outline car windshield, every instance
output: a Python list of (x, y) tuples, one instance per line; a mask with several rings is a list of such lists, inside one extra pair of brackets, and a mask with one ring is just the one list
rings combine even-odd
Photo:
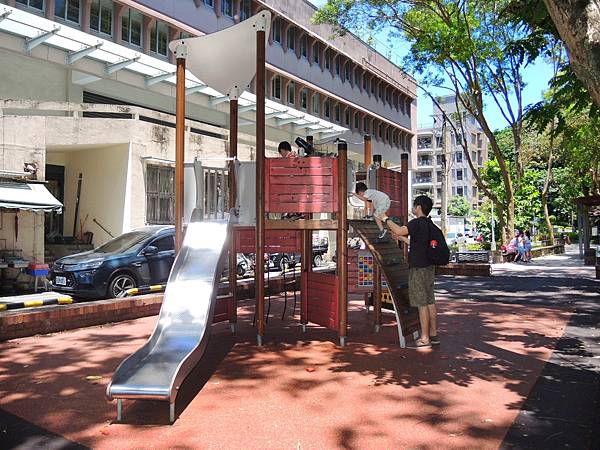
[(138, 246), (143, 241), (148, 238), (148, 234), (143, 232), (131, 232), (122, 235), (108, 242), (94, 250), (94, 253), (122, 253), (134, 248)]

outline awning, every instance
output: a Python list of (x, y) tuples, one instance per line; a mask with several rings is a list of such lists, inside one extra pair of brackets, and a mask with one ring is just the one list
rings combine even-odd
[(62, 212), (62, 205), (48, 190), (43, 184), (6, 181), (0, 183), (0, 208), (40, 212)]

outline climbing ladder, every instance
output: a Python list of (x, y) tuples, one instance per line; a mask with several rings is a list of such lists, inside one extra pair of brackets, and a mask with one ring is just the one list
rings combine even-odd
[(409, 305), (408, 286), (408, 264), (404, 257), (403, 252), (395, 241), (391, 239), (378, 239), (380, 232), (375, 222), (370, 220), (350, 220), (348, 222), (354, 232), (363, 240), (379, 266), (388, 286), (394, 306), (399, 334), (400, 346), (405, 348), (406, 342), (405, 337), (411, 335), (416, 338), (419, 328), (418, 310)]

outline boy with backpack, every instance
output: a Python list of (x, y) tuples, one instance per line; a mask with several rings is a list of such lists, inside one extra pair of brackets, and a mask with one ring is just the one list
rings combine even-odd
[(354, 195), (367, 203), (367, 218), (373, 216), (380, 231), (379, 239), (383, 239), (386, 235), (388, 230), (384, 228), (383, 223), (387, 218), (386, 214), (391, 205), (391, 201), (388, 195), (383, 192), (373, 189), (368, 189), (365, 183), (361, 182), (357, 182), (355, 187), (355, 191)]
[(406, 236), (410, 236), (409, 261), (409, 279), (408, 283), (409, 297), (411, 306), (418, 308), (421, 331), (420, 338), (415, 341), (413, 348), (429, 347), (441, 344), (437, 332), (437, 313), (434, 292), (435, 265), (446, 265), (449, 260), (449, 250), (440, 229), (434, 225), (428, 216), (433, 206), (432, 199), (423, 195), (415, 198), (413, 205), (413, 212), (417, 218), (410, 220), (406, 226), (401, 226), (385, 218), (393, 237), (406, 241)]

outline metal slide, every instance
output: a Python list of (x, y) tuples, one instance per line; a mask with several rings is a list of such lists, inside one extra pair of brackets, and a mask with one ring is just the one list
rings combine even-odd
[(143, 399), (169, 401), (170, 405), (170, 420), (172, 424), (175, 419), (175, 401), (179, 387), (189, 373), (200, 360), (207, 346), (216, 301), (217, 287), (227, 259), (230, 226), (227, 220), (192, 222), (188, 225), (182, 248), (174, 263), (165, 292), (158, 322), (151, 337), (146, 344), (122, 362), (115, 372), (106, 393), (109, 400), (117, 399), (117, 421), (122, 419), (122, 399)]

